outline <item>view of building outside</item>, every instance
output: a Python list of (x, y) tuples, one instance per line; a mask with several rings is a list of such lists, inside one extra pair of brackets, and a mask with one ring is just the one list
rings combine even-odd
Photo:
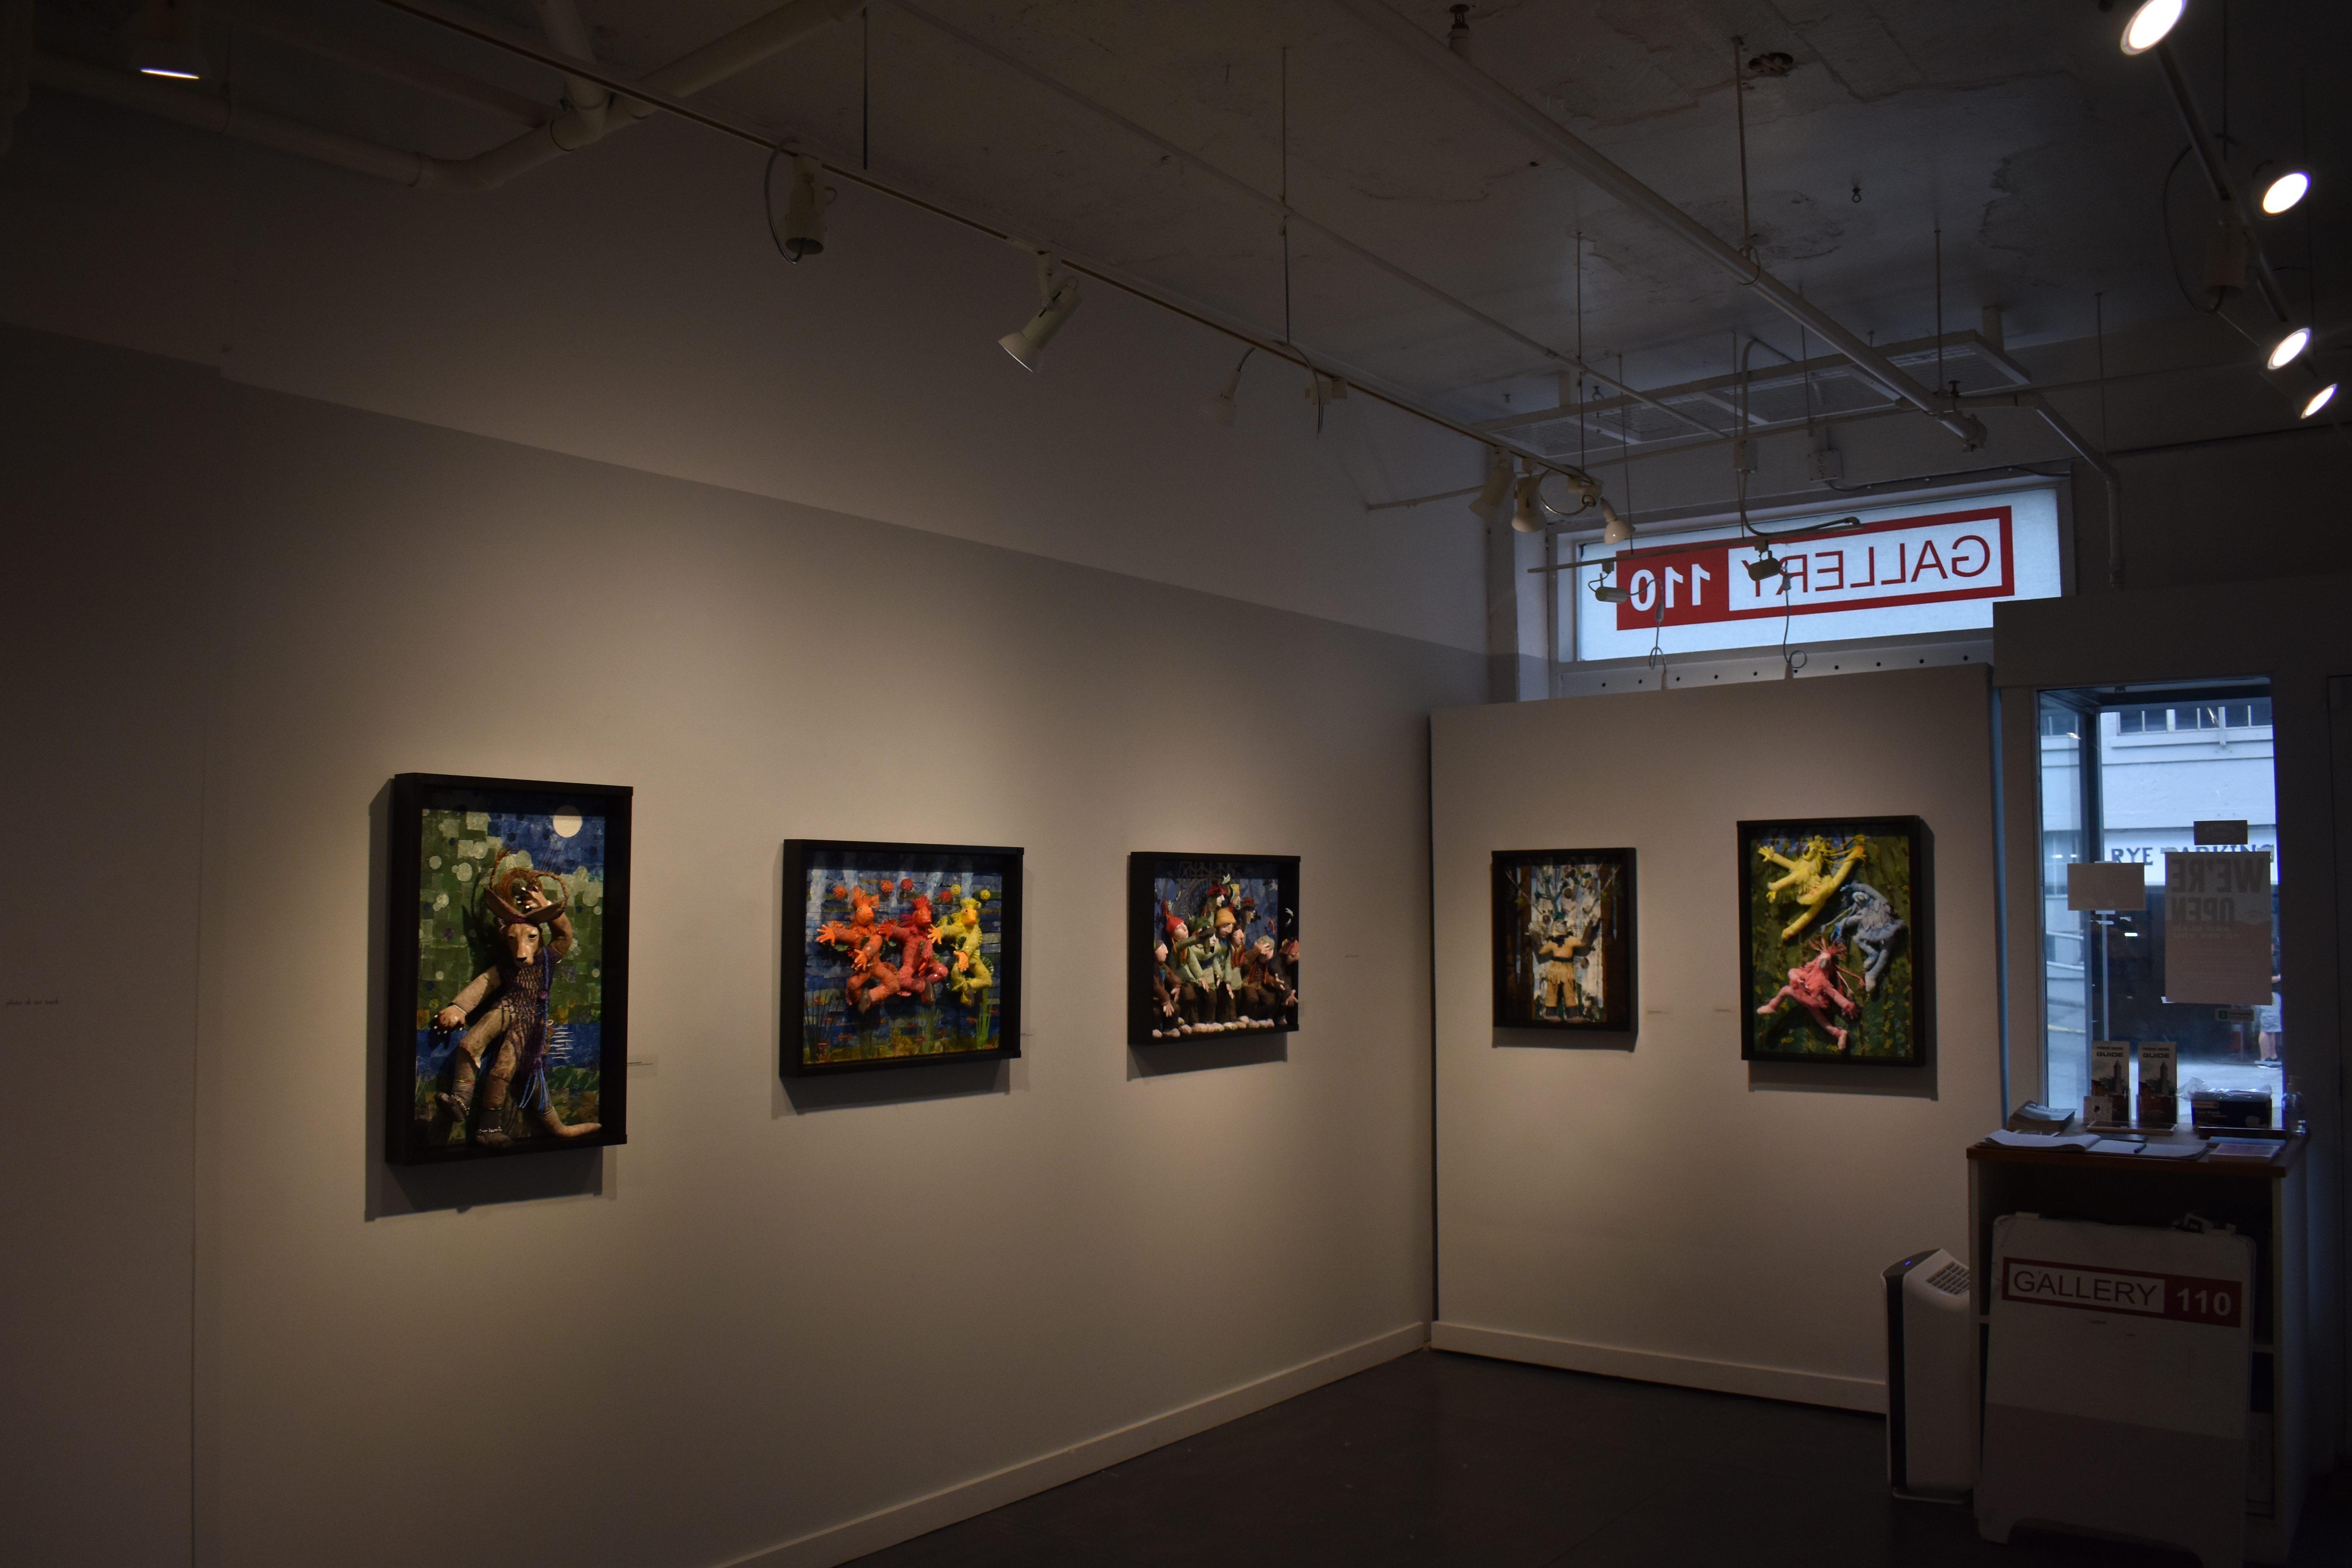
[[(2166, 853), (2195, 849), (2195, 823), (2244, 819), (2248, 847), (2272, 849), (2274, 931), (2277, 833), (2271, 703), (2259, 690), (2224, 700), (2169, 700), (2152, 691), (2117, 697), (2112, 692), (2045, 693), (2040, 708), (2042, 930), (2048, 1099), (2053, 1105), (2078, 1108), (2086, 1088), (2091, 1040), (2173, 1040), (2181, 1052), (2181, 1078), (2221, 1089), (2258, 1089), (2281, 1095), (2284, 1026), (2278, 994), (2265, 1008), (2231, 1008), (2169, 1003), (2162, 997)], [(2144, 910), (2105, 913), (2067, 909), (2067, 865), (2085, 858), (2141, 865), (2149, 896)]]

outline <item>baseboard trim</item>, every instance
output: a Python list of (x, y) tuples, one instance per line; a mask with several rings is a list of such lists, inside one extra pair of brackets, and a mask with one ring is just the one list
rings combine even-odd
[(1879, 1414), (1885, 1412), (1885, 1384), (1879, 1381), (1591, 1344), (1439, 1321), (1431, 1325), (1430, 1341), (1433, 1348), (1620, 1377)]
[(1414, 1323), (1200, 1401), (956, 1486), (729, 1562), (722, 1568), (828, 1568), (1044, 1491), (1410, 1352), (1429, 1342), (1429, 1324)]

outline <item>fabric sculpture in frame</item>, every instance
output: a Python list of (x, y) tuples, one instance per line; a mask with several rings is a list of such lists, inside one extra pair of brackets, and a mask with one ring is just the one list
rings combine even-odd
[(1634, 1028), (1636, 980), (1634, 850), (1625, 848), (1498, 851), (1493, 857), (1494, 1026), (1497, 1027), (1628, 1033)]
[(788, 1078), (965, 1060), (1006, 1058), (1020, 1055), (1022, 849), (793, 838), (785, 842), (781, 1073)]
[(1129, 1041), (1135, 1046), (1224, 1036), (1293, 1032), (1299, 1026), (1298, 858), (1281, 857), (1137, 852), (1129, 858)]
[(386, 1157), (394, 1163), (426, 1163), (625, 1142), (631, 790), (622, 787), (410, 773), (392, 780), (388, 889)]
[(1743, 1058), (1916, 1067), (1925, 1062), (1929, 1043), (1932, 901), (1927, 830), (1919, 817), (1742, 821), (1738, 828), (1743, 988)]

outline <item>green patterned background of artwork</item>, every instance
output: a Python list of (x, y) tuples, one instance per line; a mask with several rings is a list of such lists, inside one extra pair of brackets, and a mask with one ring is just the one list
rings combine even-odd
[[(1753, 1039), (1759, 1055), (1906, 1062), (1916, 1060), (1920, 1050), (1914, 948), (1916, 929), (1910, 839), (1903, 834), (1866, 835), (1864, 856), (1846, 879), (1873, 887), (1885, 895), (1904, 927), (1876, 988), (1866, 994), (1861, 987), (1862, 956), (1851, 945), (1839, 961), (1838, 987), (1858, 1004), (1858, 1016), (1835, 1019), (1850, 1035), (1843, 1051), (1803, 1006), (1785, 1001), (1773, 1017), (1755, 1016)], [(1787, 871), (1757, 853), (1759, 842), (1794, 858), (1807, 836), (1748, 838), (1742, 843), (1753, 979), (1746, 1005), (1751, 1013), (1781, 991), (1790, 970), (1816, 956), (1814, 942), (1847, 900), (1843, 888), (1825, 901), (1805, 929), (1785, 942), (1781, 931), (1802, 910), (1790, 888), (1768, 904), (1769, 885)], [(1853, 838), (1830, 826), (1824, 833), (1840, 855)]]
[(572, 950), (556, 968), (550, 994), (550, 1021), (561, 1030), (566, 1049), (548, 1061), (548, 1086), (560, 1118), (567, 1122), (598, 1120), (604, 943), (604, 819), (427, 808), (424, 809), (419, 853), (418, 965), (415, 1011), (417, 1115), (428, 1121), (438, 1072), (462, 1030), (436, 1036), (432, 1020), (476, 975), (497, 966), (504, 951), (492, 922), (484, 918), (489, 884), (509, 867), (548, 868), (563, 886), (573, 938)]

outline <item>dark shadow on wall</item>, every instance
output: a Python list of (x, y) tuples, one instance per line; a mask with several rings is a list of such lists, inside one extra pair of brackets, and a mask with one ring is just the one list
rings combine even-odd
[(831, 1077), (780, 1080), (777, 1114), (808, 1114), (819, 1111), (1013, 1092), (1014, 1060), (996, 1059), (855, 1071)]
[(1917, 1067), (1773, 1061), (1748, 1061), (1748, 1090), (1851, 1094), (1938, 1100), (1937, 1065), (1932, 1053)]
[(1253, 1036), (1213, 1037), (1157, 1041), (1147, 1047), (1129, 1047), (1128, 1080), (1234, 1067), (1287, 1061), (1289, 1031)]
[(444, 1165), (394, 1166), (385, 1161), (389, 1038), (387, 1035), (389, 847), (391, 784), (388, 779), (370, 804), (370, 866), (365, 1037), (364, 1159), (367, 1165), (363, 1217), (370, 1221), (394, 1215), (442, 1210), (464, 1211), (478, 1205), (604, 1195), (606, 1189), (606, 1148), (551, 1150), (546, 1153), (473, 1160)]
[(1492, 1044), (1495, 1048), (1530, 1048), (1577, 1051), (1633, 1051), (1638, 1043), (1638, 1030), (1594, 1030), (1549, 1029), (1501, 1026), (1494, 1027)]

